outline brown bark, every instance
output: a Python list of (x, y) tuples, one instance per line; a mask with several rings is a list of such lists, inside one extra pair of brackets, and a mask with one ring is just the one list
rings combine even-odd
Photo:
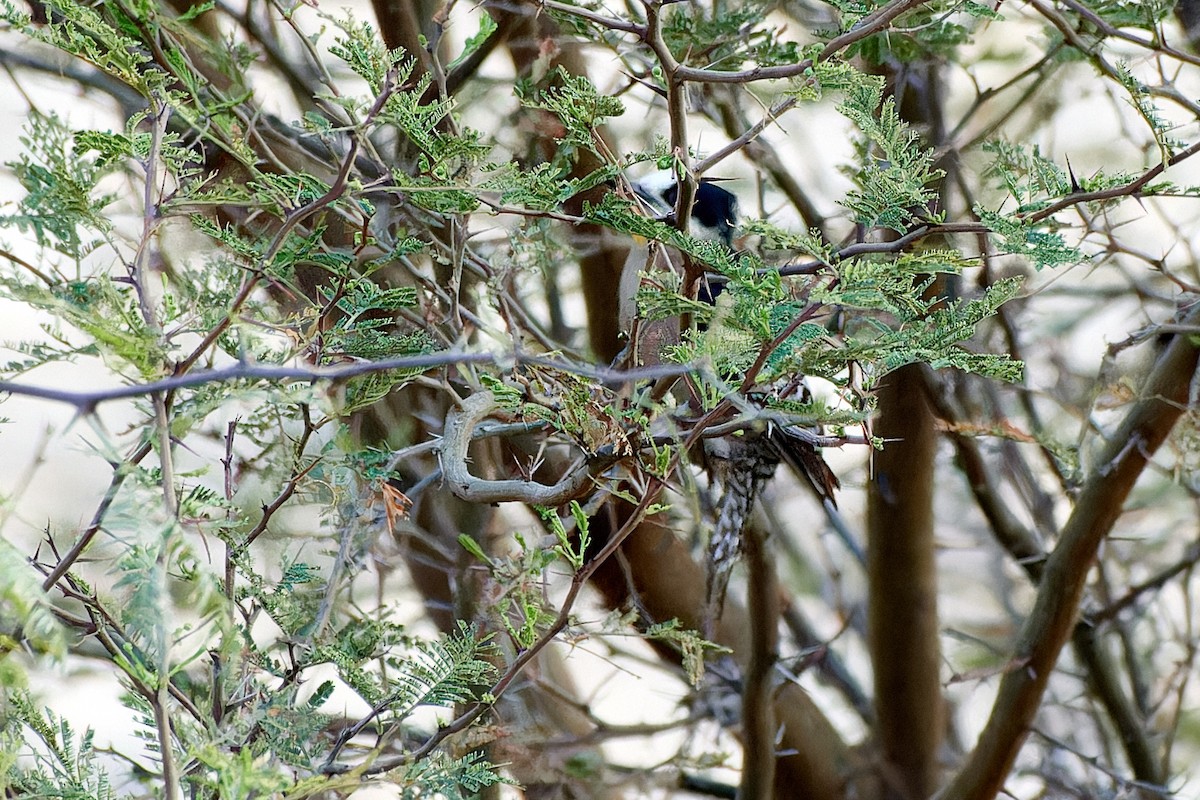
[(423, 48), (420, 43), (420, 36), (423, 32), (422, 25), (427, 23), (434, 11), (440, 3), (432, 3), (427, 0), (373, 0), (372, 5), (376, 18), (380, 35), (389, 49), (402, 48), (416, 60), (415, 75), (426, 71)]
[[(455, 618), (475, 618), (468, 560), (455, 541), (461, 531), (483, 536), (490, 524), (492, 508), (459, 502), (447, 492), (424, 492), (413, 517), (416, 536), (405, 551), (407, 568), (432, 617), (444, 631), (450, 629)], [(700, 628), (704, 611), (704, 571), (692, 558), (685, 544), (670, 531), (648, 522), (637, 531), (622, 550), (622, 557), (606, 564), (599, 580), (614, 607), (625, 603), (632, 594), (653, 620), (679, 619), (687, 627)], [(786, 683), (774, 693), (771, 713), (783, 728), (779, 747), (786, 755), (778, 760), (775, 781), (781, 796), (802, 796), (816, 800), (842, 798), (850, 776), (866, 772), (855, 765), (852, 754), (810, 696), (796, 684)], [(602, 360), (611, 360), (621, 347), (618, 317), (618, 290), (629, 243), (596, 226), (581, 226), (573, 232), (580, 250), (583, 287), (592, 349)], [(436, 432), (425, 429), (422, 420), (443, 418), (446, 395), (419, 388), (394, 394), (358, 416), (352, 425), (363, 443), (386, 442), (402, 431), (406, 442), (421, 441)], [(488, 9), (501, 20), (518, 74), (525, 74), (541, 52), (543, 44), (557, 36), (550, 21), (526, 6), (498, 6)], [(418, 70), (428, 68), (416, 38), (422, 18), (411, 4), (380, 0), (375, 5), (384, 39), (390, 47), (401, 46), (418, 57)], [(525, 716), (536, 719), (544, 739), (555, 729), (567, 736), (584, 736), (591, 726), (571, 703), (537, 700), (542, 692), (535, 683), (519, 696), (538, 710)], [(718, 626), (715, 641), (733, 649), (744, 670), (751, 650), (749, 616), (744, 608), (730, 603)], [(511, 766), (520, 781), (537, 785), (545, 774), (541, 753), (516, 747), (511, 753), (522, 758)], [(563, 44), (554, 61), (574, 73), (583, 71), (577, 48)], [(586, 174), (601, 164), (595, 154), (581, 153), (574, 174)], [(431, 460), (408, 465), (415, 480), (437, 469)], [(321, 168), (301, 149), (294, 158), (305, 162), (300, 169), (321, 174)], [(546, 158), (552, 154), (553, 143), (546, 138), (537, 143)], [(338, 231), (332, 229), (325, 235), (329, 244), (337, 244)], [(760, 663), (758, 673), (763, 685), (768, 682)], [(560, 691), (570, 696), (574, 689), (560, 685)], [(453, 564), (446, 559), (447, 552), (459, 557)]]
[(937, 784), (936, 754), (944, 728), (939, 670), (940, 664), (933, 507), (934, 458), (937, 442), (932, 411), (925, 395), (920, 366), (908, 366), (888, 376), (878, 392), (880, 412), (873, 432), (887, 442), (873, 457), (873, 478), (868, 487), (868, 579), (870, 589), (868, 635), (874, 673), (876, 728), (884, 765), (884, 782), (891, 796), (914, 800), (930, 796)]
[[(563, 761), (590, 746), (545, 749), (536, 742), (585, 738), (595, 728), (574, 698), (582, 695), (559, 663), (560, 655), (552, 649), (544, 651), (523, 677), (524, 688), (503, 701), (500, 713), (509, 725), (508, 734), (493, 754), (493, 761), (509, 763), (515, 778), (535, 797), (554, 791), (556, 796), (602, 797), (608, 793), (593, 786), (571, 786)], [(426, 602), (426, 610), (443, 631), (453, 630), (455, 619), (481, 619), (486, 612), (478, 607), (480, 588), (472, 577), (470, 558), (456, 541), (463, 531), (477, 538), (485, 551), (491, 549), (485, 537), (494, 515), (492, 506), (459, 501), (448, 491), (426, 492), (414, 512), (417, 528), (441, 549), (459, 554), (459, 563), (453, 568), (421, 556), (420, 547), (408, 550), (407, 569)], [(487, 9), (499, 25), (496, 36), (508, 49), (518, 75), (528, 76), (545, 43), (554, 41), (557, 34), (552, 22), (534, 7), (520, 4), (490, 4)], [(413, 389), (382, 401), (365, 416), (362, 432), (380, 441), (402, 421), (409, 442), (422, 441), (438, 432), (425, 430), (417, 420), (444, 418), (447, 395)], [(413, 51), (420, 25), (429, 15), (413, 12), (413, 3), (379, 0), (374, 3), (386, 43)], [(602, 267), (589, 283), (585, 257), (584, 280), (589, 312), (594, 306), (592, 295), (599, 294), (613, 309), (609, 316), (596, 311), (598, 319), (612, 318), (612, 326), (600, 335), (616, 341), (616, 276), (609, 280), (605, 268), (611, 261), (623, 266), (624, 254), (609, 259), (607, 250), (590, 243), (580, 248)], [(576, 47), (565, 43), (557, 52), (554, 63), (575, 75), (584, 69)], [(494, 448), (476, 453), (478, 470), (491, 474), (507, 461)], [(538, 158), (549, 159), (556, 145), (548, 136), (539, 136), (530, 143)], [(599, 165), (593, 154), (582, 153), (574, 173), (585, 174)], [(430, 459), (413, 466), (414, 481), (438, 469), (437, 461)], [(562, 464), (551, 458), (543, 470), (553, 480)], [(456, 88), (466, 75), (447, 76), (447, 92)], [(600, 228), (590, 227), (574, 235), (600, 237)], [(541, 676), (550, 676), (555, 692), (549, 693)], [(508, 445), (520, 450), (521, 442), (511, 441)]]
[[(630, 247), (629, 240), (597, 225), (582, 224), (572, 228), (571, 235), (580, 266), (582, 290), (587, 316), (588, 341), (597, 360), (606, 363), (611, 362), (622, 349), (619, 319), (619, 286)], [(508, 6), (494, 6), (492, 13), (499, 23), (512, 28), (507, 45), (519, 75), (527, 77), (544, 49), (554, 53), (551, 67), (560, 67), (573, 76), (586, 74), (586, 67), (578, 45), (574, 42), (561, 40), (556, 26), (545, 14), (536, 14), (536, 6)], [(594, 152), (580, 150), (571, 171), (572, 177), (583, 177), (604, 165)], [(599, 186), (588, 193), (569, 199), (564, 208), (569, 214), (580, 214), (584, 200), (597, 203), (608, 188)], [(541, 160), (551, 160), (556, 144), (544, 135), (535, 142)], [(596, 131), (601, 144), (607, 147), (608, 133), (602, 128)]]
[(775, 748), (776, 720), (772, 695), (778, 657), (778, 631), (780, 610), (778, 581), (769, 549), (767, 532), (749, 524), (743, 528), (743, 548), (748, 574), (748, 616), (751, 624), (750, 651), (744, 658), (745, 664), (742, 699), (742, 719), (744, 750), (740, 800), (772, 800), (774, 789), (777, 757)]
[[(1149, 785), (1161, 785), (1167, 780), (1166, 767), (1147, 722), (1145, 708), (1134, 702), (1122, 678), (1122, 667), (1108, 649), (1101, 620), (1081, 619), (1076, 624), (1071, 638), (1075, 659), (1086, 669), (1090, 688), (1110, 718), (1135, 778)], [(926, 375), (931, 398), (939, 400), (937, 413), (950, 430), (949, 437), (955, 446), (960, 468), (969, 482), (977, 504), (987, 520), (996, 540), (1024, 571), (1035, 585), (1041, 582), (1046, 556), (1038, 537), (1019, 520), (1002, 498), (995, 476), (985, 462), (975, 438), (960, 431), (958, 427), (967, 417), (938, 395), (941, 388), (927, 370)], [(1131, 670), (1130, 679), (1137, 681)]]

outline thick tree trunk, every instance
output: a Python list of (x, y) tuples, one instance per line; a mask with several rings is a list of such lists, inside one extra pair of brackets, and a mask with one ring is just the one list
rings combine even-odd
[(930, 797), (937, 785), (937, 751), (944, 731), (943, 706), (939, 676), (940, 658), (933, 511), (934, 458), (937, 442), (933, 414), (926, 399), (920, 366), (910, 366), (889, 375), (878, 391), (880, 409), (873, 432), (887, 443), (874, 457), (869, 487), (868, 570), (870, 588), (868, 634), (873, 667), (878, 740), (882, 751), (886, 796), (914, 800)]

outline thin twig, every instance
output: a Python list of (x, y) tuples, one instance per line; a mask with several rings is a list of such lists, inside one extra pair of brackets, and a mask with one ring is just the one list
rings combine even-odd
[(88, 547), (101, 528), (104, 520), (118, 493), (120, 488), (134, 467), (142, 461), (153, 449), (150, 441), (144, 441), (122, 463), (114, 465), (114, 472), (107, 489), (88, 526), (68, 552), (64, 555), (47, 575), (42, 584), (43, 591), (48, 591), (59, 582)]
[[(301, 482), (320, 462), (320, 458), (314, 458), (305, 466), (303, 462), (308, 443), (316, 428), (312, 421), (310, 407), (306, 403), (300, 405), (304, 423), (303, 430), (294, 448), (295, 458), (295, 467), (284, 486), (270, 502), (263, 505), (261, 518), (254, 528), (246, 534), (239, 546), (244, 549), (250, 545), (266, 530), (271, 519), (294, 494), (299, 487)], [(232, 550), (232, 546), (227, 545), (227, 550)], [(228, 577), (232, 580), (232, 573), (228, 573)]]
[(850, 30), (831, 40), (815, 59), (806, 59), (795, 64), (766, 67), (756, 67), (741, 71), (729, 72), (680, 66), (676, 73), (681, 80), (708, 83), (728, 83), (743, 84), (757, 81), (796, 77), (805, 74), (818, 62), (825, 61), (856, 43), (884, 30), (898, 16), (926, 3), (930, 0), (896, 0), (866, 16)]
[(513, 353), (466, 352), (449, 350), (439, 352), (323, 367), (288, 366), (243, 362), (215, 369), (188, 373), (145, 383), (92, 391), (77, 391), (30, 385), (11, 381), (0, 381), (0, 392), (60, 402), (74, 406), (80, 414), (90, 414), (102, 403), (213, 383), (246, 380), (295, 381), (335, 381), (392, 370), (408, 370), (471, 365), (513, 366), (520, 365), (536, 366), (592, 379), (602, 383), (618, 385), (687, 374), (697, 368), (695, 364), (668, 364), (626, 369), (619, 369), (573, 362), (550, 357)]
[(1099, 611), (1090, 615), (1090, 620), (1099, 625), (1113, 619), (1123, 611), (1135, 604), (1147, 593), (1161, 589), (1167, 582), (1182, 573), (1195, 567), (1200, 561), (1200, 542), (1193, 541), (1187, 548), (1182, 558), (1144, 581), (1129, 587), (1124, 594)]

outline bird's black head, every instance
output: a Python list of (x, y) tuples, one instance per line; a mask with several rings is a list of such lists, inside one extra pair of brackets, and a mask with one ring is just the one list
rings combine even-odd
[[(711, 182), (702, 180), (697, 187), (696, 197), (692, 209), (693, 226), (692, 233), (698, 238), (719, 240), (731, 248), (738, 215), (738, 203), (735, 195)], [(662, 170), (632, 184), (634, 189), (659, 215), (667, 216), (673, 212), (678, 195), (678, 186), (673, 173)]]

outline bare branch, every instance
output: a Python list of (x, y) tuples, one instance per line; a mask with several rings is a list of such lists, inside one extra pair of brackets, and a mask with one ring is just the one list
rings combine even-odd
[(627, 369), (617, 369), (527, 354), (503, 354), (455, 351), (451, 350), (372, 361), (365, 360), (325, 367), (286, 366), (241, 362), (226, 367), (189, 373), (146, 383), (93, 391), (76, 391), (31, 385), (9, 381), (0, 381), (0, 392), (71, 404), (82, 414), (90, 414), (102, 403), (188, 388), (210, 383), (250, 380), (289, 381), (337, 381), (393, 370), (425, 370), (443, 367), (474, 365), (530, 365), (581, 376), (609, 384), (618, 385), (687, 374), (697, 367), (691, 364), (669, 364)]
[[(1187, 403), (1200, 352), (1190, 337), (1175, 334), (1139, 393), (1141, 397), (1109, 440), (1084, 487), (1047, 563), (1034, 607), (1022, 629), (1013, 657), (1027, 665), (1004, 676), (990, 718), (967, 762), (944, 793), (945, 800), (981, 800), (995, 796), (1001, 790), (1022, 743), (1027, 736), (1059, 654), (1071, 634), (1090, 567), (1099, 546), (1120, 516), (1122, 505), (1151, 457), (1168, 435)], [(1200, 324), (1200, 305), (1195, 305), (1179, 320), (1183, 324)]]

